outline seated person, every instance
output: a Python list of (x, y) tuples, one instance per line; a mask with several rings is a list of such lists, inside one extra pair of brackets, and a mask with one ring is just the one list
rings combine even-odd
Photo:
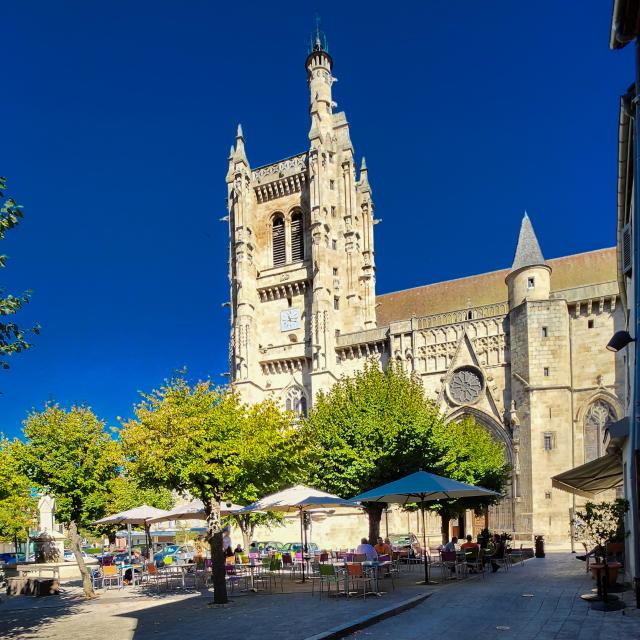
[(473, 542), (472, 537), (471, 535), (467, 535), (466, 538), (466, 542), (461, 545), (461, 549), (465, 550), (466, 549), (479, 549), (479, 544), (475, 542)]
[(492, 572), (497, 572), (501, 566), (495, 560), (504, 558), (504, 544), (499, 534), (495, 534), (493, 540), (493, 551), (491, 555), (490, 560), (492, 567)]
[(384, 542), (382, 537), (377, 537), (377, 543), (374, 548), (378, 556), (383, 555), (388, 555), (390, 558), (392, 551), (390, 546), (388, 543)]
[(457, 547), (458, 539), (456, 536), (453, 536), (451, 540), (447, 543), (446, 543), (442, 549), (442, 551), (449, 552), (453, 552), (457, 551)]
[(259, 551), (258, 543), (255, 541), (250, 542), (249, 553), (259, 553), (260, 549)]
[(234, 554), (241, 554), (243, 553), (243, 549), (241, 545), (242, 544), (237, 544), (237, 545), (234, 551)]
[(365, 554), (368, 561), (372, 561), (377, 560), (378, 555), (376, 551), (372, 545), (368, 543), (368, 538), (362, 538), (361, 543), (356, 550), (356, 554)]

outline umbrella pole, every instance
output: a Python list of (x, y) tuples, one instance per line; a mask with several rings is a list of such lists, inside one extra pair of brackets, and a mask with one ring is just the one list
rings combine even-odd
[(425, 508), (424, 501), (426, 496), (422, 494), (421, 498), (420, 507), (422, 519), (423, 539), (423, 549), (424, 571), (424, 581), (419, 582), (418, 584), (425, 584), (423, 585), (436, 584), (431, 582), (430, 581), (427, 548), (426, 537), (426, 529)]
[(302, 555), (302, 583), (306, 582), (305, 581), (305, 561), (306, 539), (306, 530), (304, 526), (304, 513), (302, 508), (300, 508), (300, 515), (301, 533)]
[(127, 524), (128, 544), (128, 562), (130, 565), (131, 561), (131, 544), (132, 540), (131, 529), (131, 523)]
[(421, 504), (422, 521), (423, 537), (423, 557), (425, 568), (425, 583), (429, 585), (429, 573), (427, 552), (426, 541), (426, 527), (424, 501), (422, 501)]

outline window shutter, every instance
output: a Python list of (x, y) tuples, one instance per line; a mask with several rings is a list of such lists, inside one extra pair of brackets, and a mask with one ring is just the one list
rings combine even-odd
[(631, 274), (633, 266), (632, 259), (632, 240), (631, 225), (629, 223), (623, 227), (622, 234), (622, 271), (625, 276), (629, 276)]
[(285, 231), (284, 220), (281, 218), (276, 218), (273, 223), (272, 239), (273, 243), (273, 267), (282, 266), (286, 263), (285, 240)]
[(291, 253), (292, 261), (295, 262), (304, 260), (304, 243), (303, 224), (302, 213), (294, 213), (291, 219)]

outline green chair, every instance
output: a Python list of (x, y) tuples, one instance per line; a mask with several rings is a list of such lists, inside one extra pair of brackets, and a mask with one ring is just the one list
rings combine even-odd
[[(327, 595), (330, 595), (332, 583), (336, 586), (336, 592), (338, 592), (340, 584), (344, 581), (344, 577), (338, 573), (335, 566), (331, 564), (318, 564), (319, 574), (320, 591), (319, 589), (320, 599), (322, 596), (323, 588), (326, 583), (327, 587)], [(314, 595), (316, 580), (312, 580), (312, 595)]]

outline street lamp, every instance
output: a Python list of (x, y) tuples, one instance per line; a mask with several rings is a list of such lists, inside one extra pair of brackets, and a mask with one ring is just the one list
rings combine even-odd
[(620, 330), (615, 333), (610, 340), (606, 346), (607, 350), (614, 352), (618, 352), (632, 342), (635, 342), (635, 338), (632, 338), (628, 331), (624, 330)]

